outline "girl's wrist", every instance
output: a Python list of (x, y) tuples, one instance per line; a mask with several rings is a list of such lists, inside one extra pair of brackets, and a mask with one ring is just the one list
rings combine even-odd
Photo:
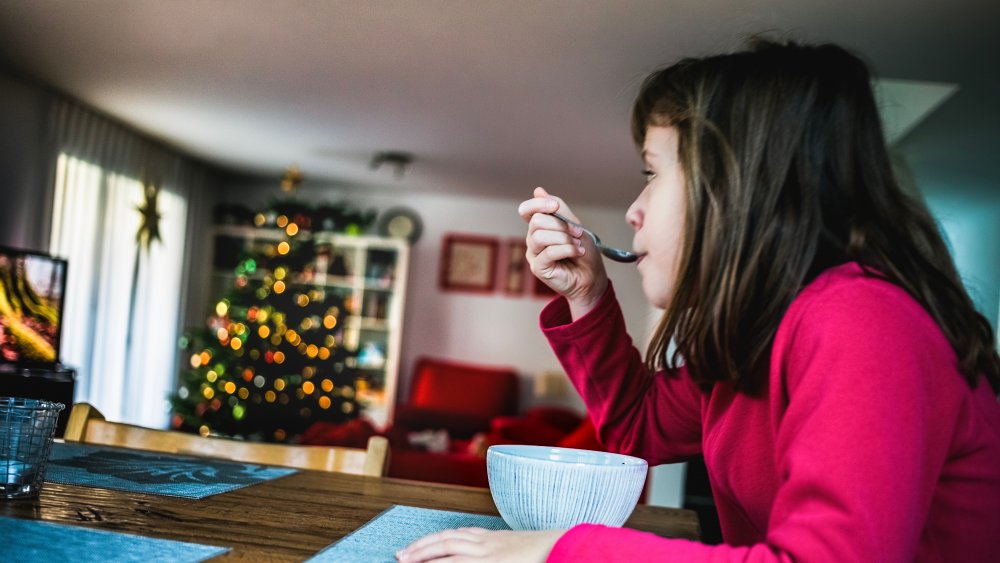
[(550, 554), (555, 547), (555, 545), (568, 530), (566, 529), (558, 529), (556, 530), (551, 530), (540, 532), (542, 539), (541, 544), (544, 549), (544, 553), (541, 553), (542, 557), (541, 562), (547, 561)]
[(588, 291), (582, 292), (578, 295), (566, 296), (572, 320), (575, 321), (581, 318), (595, 308), (602, 299), (607, 290), (609, 283), (606, 277), (604, 279), (590, 287)]

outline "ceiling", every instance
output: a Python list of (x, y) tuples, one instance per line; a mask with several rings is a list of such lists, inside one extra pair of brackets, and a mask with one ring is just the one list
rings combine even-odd
[[(883, 77), (957, 85), (958, 89), (938, 109), (950, 115), (913, 128), (913, 158), (963, 170), (977, 167), (997, 179), (996, 131), (1000, 129), (995, 62), (1000, 50), (1000, 3), (993, 0), (703, 0), (699, 2), (624, 0), (507, 0), (319, 1), (297, 0), (4, 0), (0, 5), (0, 64), (76, 97), (184, 151), (228, 170), (277, 178), (293, 162), (303, 170), (307, 181), (379, 192), (461, 194), (520, 199), (541, 184), (575, 202), (625, 206), (642, 181), (627, 125), (629, 105), (643, 74), (678, 57), (735, 48), (752, 33), (777, 31), (797, 39), (837, 41), (864, 54)], [(388, 168), (370, 169), (373, 153), (388, 150), (411, 151), (416, 160), (401, 180)], [(987, 74), (980, 60), (994, 67)]]

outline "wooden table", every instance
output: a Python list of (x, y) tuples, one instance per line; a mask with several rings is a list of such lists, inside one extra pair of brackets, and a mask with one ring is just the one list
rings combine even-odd
[[(43, 520), (140, 535), (228, 547), (233, 549), (216, 560), (303, 561), (354, 530), (393, 504), (488, 514), (499, 514), (487, 489), (313, 471), (302, 472), (230, 492), (196, 500), (47, 482), (38, 499), (0, 502), (0, 515)], [(697, 539), (699, 531), (696, 515), (693, 511), (639, 505), (625, 526), (651, 532), (662, 536)]]

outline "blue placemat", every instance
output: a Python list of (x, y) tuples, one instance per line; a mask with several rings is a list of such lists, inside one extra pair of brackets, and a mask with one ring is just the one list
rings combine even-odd
[(296, 469), (265, 466), (171, 454), (164, 454), (81, 444), (55, 443), (52, 448), (45, 478), (49, 482), (87, 486), (198, 499), (230, 491), (294, 473)]
[(395, 505), (381, 513), (361, 527), (315, 555), (309, 562), (365, 563), (396, 562), (395, 553), (423, 536), (448, 529), (467, 527), (478, 527), (493, 530), (511, 530), (501, 517), (469, 513), (438, 510), (399, 505)]
[(198, 562), (228, 552), (229, 548), (196, 544), (171, 540), (158, 539), (49, 522), (0, 517), (0, 561), (10, 562), (71, 561), (75, 563), (142, 562), (152, 561), (163, 562)]

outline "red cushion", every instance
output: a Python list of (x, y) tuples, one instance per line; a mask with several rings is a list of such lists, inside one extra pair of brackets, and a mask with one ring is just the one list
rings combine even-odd
[(458, 363), (448, 360), (422, 358), (417, 363), (414, 374), (413, 387), (409, 404), (413, 406), (454, 413), (482, 416), (489, 418), (499, 415), (516, 413), (518, 396), (517, 373), (513, 368), (500, 368)]

